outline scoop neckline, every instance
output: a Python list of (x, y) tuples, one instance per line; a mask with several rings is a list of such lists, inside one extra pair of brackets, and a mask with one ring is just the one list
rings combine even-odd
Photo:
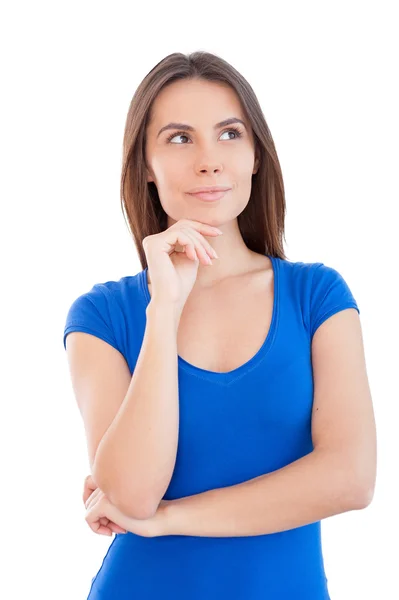
[[(227, 385), (240, 378), (253, 369), (263, 360), (270, 349), (274, 340), (277, 328), (279, 313), (279, 258), (265, 254), (271, 261), (273, 272), (273, 281), (274, 285), (273, 296), (273, 305), (271, 323), (267, 335), (258, 351), (246, 362), (232, 370), (225, 372), (218, 372), (205, 369), (198, 367), (187, 361), (178, 354), (178, 366), (186, 372), (200, 378), (216, 383)], [(139, 273), (140, 285), (146, 301), (146, 309), (151, 299), (148, 287), (147, 276), (148, 266)]]

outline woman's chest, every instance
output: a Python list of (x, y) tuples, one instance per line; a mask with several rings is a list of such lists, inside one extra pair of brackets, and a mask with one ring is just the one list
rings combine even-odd
[(181, 316), (177, 334), (177, 354), (187, 362), (201, 369), (221, 373), (232, 371), (249, 361), (260, 350), (268, 335), (272, 319), (274, 295), (273, 270), (257, 274), (243, 284), (230, 285), (218, 291), (199, 294), (188, 299)]

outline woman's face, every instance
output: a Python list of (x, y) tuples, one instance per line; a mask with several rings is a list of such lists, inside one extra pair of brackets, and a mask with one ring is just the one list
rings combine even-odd
[[(213, 225), (225, 223), (237, 217), (245, 208), (249, 200), (253, 176), (258, 170), (258, 160), (255, 156), (254, 140), (251, 126), (243, 111), (235, 91), (226, 84), (197, 80), (182, 80), (171, 83), (159, 93), (152, 107), (152, 118), (146, 130), (146, 160), (149, 171), (147, 180), (155, 182), (162, 207), (168, 215), (168, 226), (183, 218), (196, 220)], [(205, 202), (186, 193), (194, 187), (212, 185), (226, 186), (232, 188), (219, 201)], [(215, 128), (215, 124), (233, 117), (241, 119), (243, 123), (237, 122)], [(172, 122), (191, 126), (195, 130), (189, 130), (185, 127), (174, 127), (159, 131)], [(239, 129), (240, 136), (236, 133), (233, 128)]]

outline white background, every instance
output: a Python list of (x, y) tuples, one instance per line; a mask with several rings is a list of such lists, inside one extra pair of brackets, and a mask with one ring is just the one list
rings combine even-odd
[(68, 600), (85, 598), (112, 538), (94, 534), (84, 520), (83, 481), (89, 470), (83, 425), (72, 390), (62, 338), (66, 312), (74, 299), (97, 283), (136, 273), (142, 269), (120, 209), (119, 192), (123, 128), (129, 104), (136, 87), (154, 65), (170, 53), (204, 50), (218, 54), (238, 69), (254, 88), (271, 131), (283, 171), (287, 199), (286, 251), (292, 261), (323, 262), (343, 273), (359, 305), (378, 435), (378, 474), (374, 499), (367, 509), (334, 516), (322, 522), (324, 561), (332, 600), (387, 599), (398, 597), (398, 518), (397, 514), (398, 404), (397, 295), (398, 257), (398, 21), (394, 17), (395, 2), (246, 2), (241, 5), (224, 2), (137, 4), (133, 2), (82, 2), (10, 2), (1, 9), (1, 118), (2, 372), (1, 380), (2, 536), (4, 551), (0, 595), (8, 600), (26, 598)]

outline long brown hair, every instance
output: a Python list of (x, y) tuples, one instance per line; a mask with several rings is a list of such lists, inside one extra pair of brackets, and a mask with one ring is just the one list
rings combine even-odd
[(189, 79), (201, 79), (209, 81), (226, 83), (235, 90), (251, 124), (260, 161), (257, 173), (252, 175), (251, 195), (248, 204), (237, 218), (240, 231), (246, 246), (253, 251), (286, 259), (283, 247), (284, 225), (286, 206), (283, 179), (279, 161), (271, 134), (256, 96), (251, 86), (237, 70), (222, 58), (204, 51), (197, 51), (190, 54), (174, 53), (167, 56), (156, 65), (146, 76), (137, 88), (129, 106), (124, 133), (121, 184), (120, 190), (122, 210), (132, 233), (143, 270), (148, 266), (142, 242), (146, 236), (162, 232), (167, 228), (167, 215), (162, 207), (155, 184), (147, 181), (147, 167), (145, 159), (145, 135), (146, 127), (151, 117), (152, 104), (162, 88), (176, 80)]

